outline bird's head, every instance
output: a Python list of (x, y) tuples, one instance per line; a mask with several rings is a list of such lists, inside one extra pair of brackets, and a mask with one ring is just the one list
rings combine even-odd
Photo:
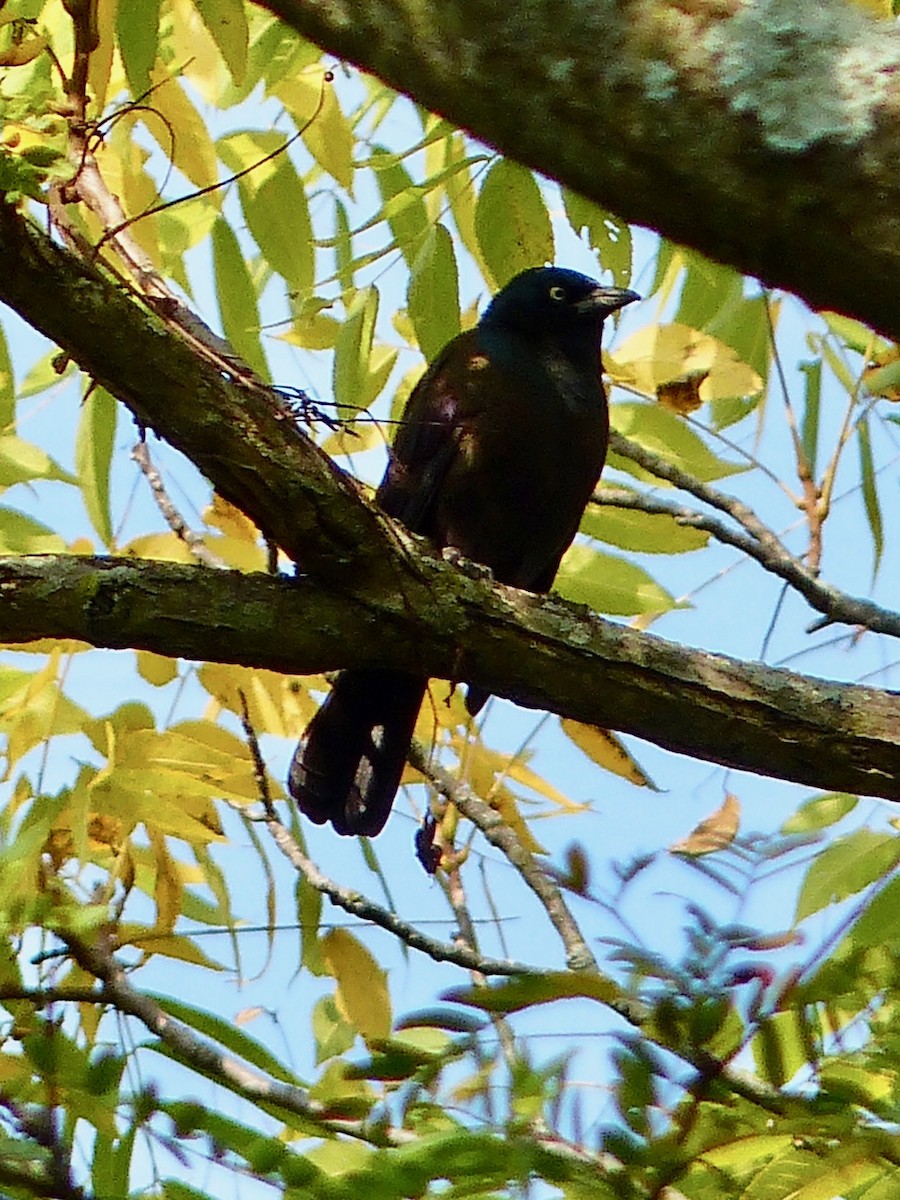
[(631, 290), (602, 286), (591, 278), (572, 270), (555, 267), (543, 267), (526, 270), (515, 277), (495, 296), (481, 320), (482, 329), (513, 331), (543, 341), (547, 339), (568, 343), (572, 341), (593, 346), (598, 344), (604, 317), (641, 297)]

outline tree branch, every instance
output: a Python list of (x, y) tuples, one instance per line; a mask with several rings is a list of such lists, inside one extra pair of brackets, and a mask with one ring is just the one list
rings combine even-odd
[(801, 294), (811, 306), (841, 309), (900, 340), (900, 176), (894, 167), (900, 155), (900, 35), (889, 21), (876, 22), (844, 0), (691, 0), (592, 0), (588, 3), (530, 0), (526, 8), (489, 0), (256, 0), (328, 52), (351, 61), (520, 162), (561, 181), (628, 220), (646, 225), (769, 283)]
[(468, 679), (515, 702), (644, 738), (679, 753), (804, 784), (900, 800), (900, 695), (887, 691), (830, 682), (694, 650), (601, 619), (584, 608), (470, 578), (444, 562), (407, 552), (422, 582), (419, 601), (398, 613), (396, 587), (355, 593), (305, 577), (292, 579), (161, 563), (59, 556), (0, 558), (0, 640), (11, 644), (47, 637), (79, 639), (94, 646), (143, 648), (174, 657), (230, 662), (291, 673), (313, 673), (343, 667), (391, 667), (445, 679)]

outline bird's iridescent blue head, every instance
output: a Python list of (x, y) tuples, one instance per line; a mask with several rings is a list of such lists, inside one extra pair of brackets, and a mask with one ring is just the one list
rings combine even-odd
[(527, 270), (514, 277), (494, 298), (482, 318), (481, 327), (515, 331), (542, 339), (562, 337), (567, 342), (573, 337), (597, 343), (605, 316), (640, 298), (638, 294), (630, 290), (603, 286), (596, 281), (576, 271), (557, 267), (542, 267)]

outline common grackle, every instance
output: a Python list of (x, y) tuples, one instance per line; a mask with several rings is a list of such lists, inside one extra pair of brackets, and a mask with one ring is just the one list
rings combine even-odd
[[(410, 530), (489, 568), (497, 581), (538, 593), (548, 591), (603, 467), (608, 441), (608, 410), (600, 373), (600, 341), (604, 317), (639, 298), (633, 291), (604, 287), (574, 271), (552, 267), (531, 269), (515, 277), (494, 298), (476, 327), (453, 338), (430, 366), (408, 399), (376, 501)], [(428, 680), (386, 668), (343, 671), (295, 751), (288, 786), (303, 813), (319, 825), (330, 820), (338, 833), (376, 836), (387, 822)], [(488, 697), (483, 690), (469, 686), (466, 706), (474, 716)]]

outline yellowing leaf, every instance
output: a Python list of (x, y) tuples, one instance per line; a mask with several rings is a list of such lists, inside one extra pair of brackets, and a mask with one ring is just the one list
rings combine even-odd
[(259, 540), (259, 531), (252, 521), (239, 509), (216, 492), (213, 496), (212, 503), (204, 510), (203, 517), (206, 524), (218, 529), (225, 535), (255, 543)]
[(590, 546), (579, 543), (572, 546), (564, 555), (553, 589), (568, 600), (589, 605), (594, 611), (629, 616), (641, 613), (667, 611), (675, 607), (675, 599), (642, 568), (624, 559), (604, 553)]
[(136, 656), (138, 673), (144, 679), (153, 686), (159, 687), (164, 686), (176, 678), (178, 674), (177, 662), (173, 659), (146, 651), (138, 651)]
[(492, 166), (484, 180), (476, 205), (475, 224), (481, 255), (487, 267), (493, 287), (498, 290), (523, 269), (552, 262), (554, 258), (554, 237), (547, 208), (535, 177), (528, 169), (502, 158)]
[(194, 0), (195, 5), (229, 69), (234, 83), (240, 84), (246, 71), (249, 34), (246, 11), (242, 0)]
[(615, 355), (605, 355), (605, 366), (613, 381), (637, 390), (648, 396), (656, 396), (660, 387), (692, 375), (705, 372), (705, 377), (699, 388), (699, 396), (705, 401), (755, 394), (761, 390), (764, 382), (755, 371), (740, 360), (734, 351), (716, 338), (685, 325), (674, 323), (664, 325), (652, 324), (637, 331), (618, 346)]
[(303, 140), (316, 161), (343, 187), (352, 193), (354, 134), (337, 101), (332, 84), (325, 77), (324, 67), (317, 65), (309, 69), (279, 81), (272, 91), (285, 105), (291, 113), (298, 128), (303, 130)]
[(151, 105), (166, 121), (165, 127), (158, 119), (148, 118), (146, 124), (163, 151), (182, 172), (199, 188), (210, 187), (218, 180), (218, 170), (216, 154), (205, 122), (177, 80), (170, 77), (164, 69), (157, 65), (152, 68), (150, 75), (154, 88)]
[(566, 718), (561, 721), (562, 730), (589, 757), (604, 769), (619, 776), (640, 787), (647, 787), (658, 790), (653, 782), (645, 773), (618, 737), (609, 731), (571, 719)]
[(697, 825), (687, 837), (669, 846), (669, 852), (694, 856), (699, 856), (726, 848), (734, 839), (738, 832), (740, 820), (740, 802), (734, 794), (727, 793), (724, 801), (720, 808)]
[[(723, 478), (748, 469), (717, 457), (683, 420), (658, 404), (627, 402), (612, 405), (610, 411), (611, 424), (616, 431), (705, 482)], [(610, 462), (636, 476), (659, 482), (655, 477), (627, 459), (614, 453), (610, 457)]]
[(366, 1042), (390, 1037), (392, 1023), (392, 1014), (385, 973), (371, 954), (355, 936), (343, 929), (333, 929), (320, 940), (319, 947), (329, 972), (336, 980), (336, 1004), (341, 1013), (359, 1032)]

